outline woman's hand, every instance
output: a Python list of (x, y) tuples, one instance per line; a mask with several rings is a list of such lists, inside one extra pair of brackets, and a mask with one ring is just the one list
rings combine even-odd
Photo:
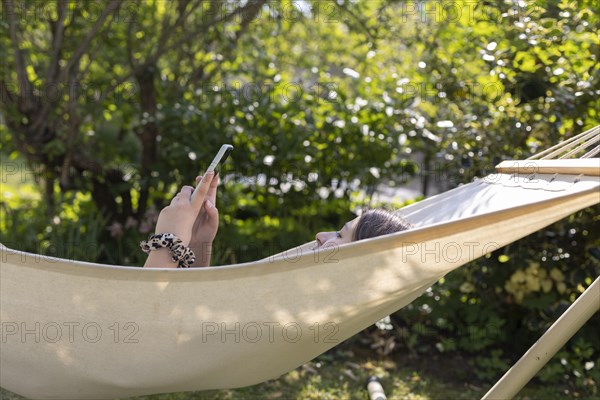
[[(196, 195), (192, 197), (194, 190), (193, 186), (184, 186), (175, 196), (172, 200), (170, 205), (162, 209), (159, 215), (155, 231), (156, 234), (163, 233), (171, 233), (180, 238), (185, 246), (189, 246), (192, 239), (192, 234), (195, 222), (202, 208), (215, 176), (212, 172), (206, 174), (204, 180), (200, 182)], [(167, 248), (160, 249), (151, 251), (144, 267), (176, 267), (176, 265), (171, 259)], [(216, 229), (212, 237), (216, 234)]]
[[(219, 213), (216, 207), (216, 196), (219, 179), (218, 175), (212, 179), (203, 204), (200, 211), (195, 220), (192, 230), (192, 235), (189, 246), (194, 252), (196, 256), (196, 262), (194, 266), (209, 266), (212, 250), (212, 243), (217, 233), (219, 224)], [(196, 180), (197, 185), (200, 184), (202, 177), (198, 176)]]

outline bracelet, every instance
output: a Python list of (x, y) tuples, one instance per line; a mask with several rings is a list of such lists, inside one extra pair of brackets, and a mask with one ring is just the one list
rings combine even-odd
[(164, 233), (160, 234), (154, 234), (149, 237), (148, 240), (143, 240), (140, 244), (141, 249), (146, 253), (150, 253), (150, 251), (162, 248), (168, 248), (172, 261), (178, 264), (178, 268), (189, 268), (195, 261), (195, 254), (190, 248), (185, 246), (180, 238), (171, 233)]

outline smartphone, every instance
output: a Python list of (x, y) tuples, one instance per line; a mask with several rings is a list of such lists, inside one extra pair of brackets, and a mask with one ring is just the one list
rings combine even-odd
[[(221, 167), (227, 159), (230, 153), (233, 149), (233, 146), (229, 144), (223, 144), (219, 150), (213, 160), (208, 167), (203, 176), (208, 172), (213, 171), (217, 174), (220, 170)], [(197, 185), (192, 195), (192, 199), (196, 195), (196, 191), (200, 185)]]
[(220, 168), (224, 163), (227, 159), (230, 153), (233, 149), (233, 146), (229, 144), (223, 144), (220, 149), (207, 169), (206, 172), (215, 171), (215, 174), (219, 172)]

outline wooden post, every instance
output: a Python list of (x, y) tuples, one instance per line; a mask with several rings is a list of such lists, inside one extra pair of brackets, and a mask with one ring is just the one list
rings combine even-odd
[(512, 399), (529, 381), (584, 324), (600, 309), (600, 276), (592, 284), (583, 293), (521, 358), (487, 393), (481, 400), (503, 400)]

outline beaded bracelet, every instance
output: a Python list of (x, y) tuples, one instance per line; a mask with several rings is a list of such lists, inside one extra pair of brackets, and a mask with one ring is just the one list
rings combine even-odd
[(178, 264), (178, 268), (189, 268), (195, 261), (195, 254), (190, 248), (185, 246), (180, 238), (171, 233), (164, 233), (160, 234), (154, 234), (149, 237), (148, 240), (143, 240), (140, 244), (141, 249), (146, 253), (150, 253), (150, 251), (162, 248), (168, 248), (172, 261)]

